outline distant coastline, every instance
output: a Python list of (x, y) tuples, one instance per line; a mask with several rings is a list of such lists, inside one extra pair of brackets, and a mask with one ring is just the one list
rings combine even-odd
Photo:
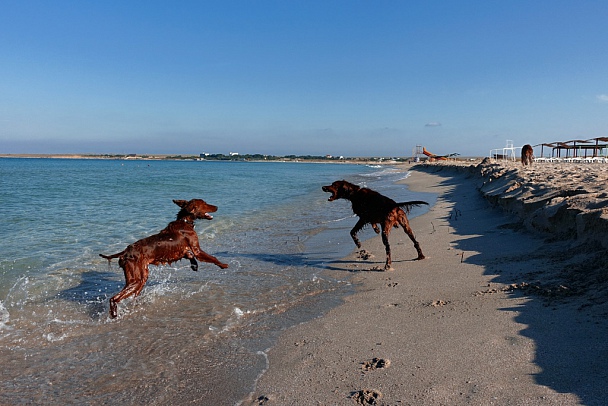
[[(56, 159), (92, 159), (125, 160), (154, 161), (162, 160), (181, 161), (219, 161), (262, 162), (287, 162), (310, 163), (334, 163), (357, 164), (380, 164), (384, 165), (407, 164), (414, 163), (414, 157), (337, 157), (329, 155), (324, 156), (298, 155), (291, 155), (281, 156), (257, 154), (230, 155), (218, 154), (201, 155), (157, 154), (46, 154), (0, 154), (0, 158)], [(475, 160), (478, 158), (468, 158), (460, 157), (458, 158), (451, 158), (450, 161), (464, 161)], [(424, 157), (419, 160), (423, 161), (427, 158)]]
[(308, 155), (302, 156), (290, 155), (284, 156), (264, 155), (260, 154), (230, 155), (217, 154), (204, 156), (188, 155), (148, 154), (136, 155), (138, 154), (0, 154), (0, 158), (18, 158), (41, 159), (96, 159), (119, 160), (129, 160), (152, 161), (162, 160), (183, 161), (221, 161), (262, 162), (298, 162), (321, 163), (340, 163), (363, 164), (387, 164), (408, 163), (413, 158), (393, 157), (389, 158), (385, 157), (345, 157), (323, 156), (312, 156)]

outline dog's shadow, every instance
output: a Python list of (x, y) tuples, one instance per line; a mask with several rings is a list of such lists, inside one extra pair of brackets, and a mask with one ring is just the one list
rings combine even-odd
[(275, 254), (271, 253), (246, 253), (220, 252), (216, 255), (237, 258), (245, 258), (263, 262), (267, 262), (275, 265), (282, 266), (308, 267), (321, 268), (327, 268), (326, 264), (332, 260), (324, 258), (314, 258), (302, 253), (293, 253), (289, 254), (279, 253)]
[(70, 288), (61, 291), (54, 297), (75, 303), (83, 306), (87, 315), (93, 319), (98, 319), (105, 317), (108, 298), (118, 291), (124, 286), (124, 282), (117, 279), (117, 274), (114, 272), (86, 271), (81, 274), (81, 279), (79, 284)]
[[(281, 266), (310, 267), (334, 271), (354, 273), (359, 272), (384, 272), (384, 261), (375, 260), (373, 255), (352, 260), (338, 259), (334, 259), (323, 256), (312, 256), (303, 253), (289, 254), (255, 253), (220, 253), (217, 255), (222, 255), (252, 259), (258, 261), (266, 262)], [(414, 262), (416, 259), (404, 260), (393, 261), (393, 263), (408, 262)]]

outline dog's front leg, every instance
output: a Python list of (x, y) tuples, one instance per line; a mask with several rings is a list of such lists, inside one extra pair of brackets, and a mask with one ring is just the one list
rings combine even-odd
[(384, 231), (383, 229), (382, 235), (382, 239), (384, 246), (385, 244), (386, 257), (386, 261), (384, 269), (387, 271), (392, 270), (393, 270), (392, 265), (391, 255), (391, 251), (389, 241), (389, 236), (385, 229)]
[(362, 246), (357, 236), (357, 233), (365, 226), (366, 222), (360, 219), (353, 228), (350, 232), (350, 234), (354, 242), (359, 249), (362, 247)]
[(212, 263), (223, 269), (228, 268), (228, 264), (223, 263), (219, 261), (215, 256), (210, 255), (199, 249), (198, 252), (195, 252), (196, 258), (200, 261), (206, 262), (208, 263)]
[(223, 269), (224, 269), (228, 268), (228, 264), (223, 263), (218, 260), (217, 258), (202, 251), (201, 250), (201, 255), (197, 256), (197, 260), (198, 259), (205, 262), (212, 263)]
[(186, 252), (191, 252), (194, 257), (200, 261), (214, 264), (223, 269), (228, 268), (228, 265), (219, 261), (218, 259), (213, 256), (206, 253), (200, 248), (198, 237), (193, 231), (191, 234), (185, 236), (187, 239), (187, 248), (190, 249)]
[(191, 265), (191, 269), (194, 271), (198, 271), (198, 264), (194, 255), (191, 251), (188, 251), (184, 256), (185, 259), (189, 259)]
[(194, 271), (198, 271), (198, 264), (195, 258), (190, 258), (191, 268)]

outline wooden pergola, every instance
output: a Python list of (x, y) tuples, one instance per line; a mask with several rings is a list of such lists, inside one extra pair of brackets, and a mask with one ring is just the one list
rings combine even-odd
[(541, 157), (543, 157), (545, 147), (551, 148), (551, 157), (559, 158), (562, 157), (562, 150), (565, 154), (564, 158), (573, 157), (582, 157), (586, 158), (589, 157), (606, 156), (603, 150), (608, 149), (608, 137), (598, 137), (586, 140), (573, 140), (562, 142), (543, 143), (535, 145), (535, 147), (541, 146)]

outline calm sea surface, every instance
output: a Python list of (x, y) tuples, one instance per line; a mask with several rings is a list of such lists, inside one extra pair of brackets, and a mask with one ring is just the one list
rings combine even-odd
[[(319, 316), (352, 291), (349, 272), (336, 272), (332, 265), (355, 248), (348, 233), (356, 221), (347, 201), (328, 202), (320, 187), (340, 178), (373, 188), (399, 201), (416, 200), (436, 201), (434, 195), (409, 192), (405, 186), (394, 184), (408, 175), (388, 167), (377, 168), (359, 165), (333, 164), (31, 159), (0, 159), (0, 360), (0, 404), (36, 403), (41, 404), (169, 404), (188, 401), (197, 404), (235, 404), (252, 390), (256, 378), (266, 367), (265, 352), (284, 328)], [(200, 198), (219, 207), (212, 221), (199, 220), (196, 226), (202, 249), (230, 265), (226, 270), (201, 262), (197, 273), (190, 270), (188, 260), (161, 267), (152, 266), (148, 283), (139, 297), (120, 302), (118, 319), (108, 319), (108, 299), (124, 287), (124, 276), (115, 259), (111, 266), (97, 254), (121, 252), (128, 244), (161, 230), (179, 211), (172, 199)], [(360, 237), (374, 237), (373, 231), (365, 230)], [(423, 209), (415, 209), (411, 215), (421, 214)]]

